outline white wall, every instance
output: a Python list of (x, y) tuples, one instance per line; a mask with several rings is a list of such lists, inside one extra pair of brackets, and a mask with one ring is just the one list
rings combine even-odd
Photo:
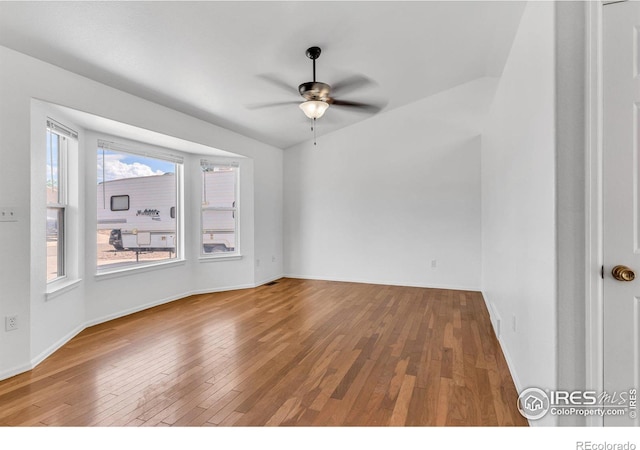
[[(495, 88), (495, 80), (486, 77), (403, 107), (376, 116), (352, 126), (318, 138), (317, 147), (308, 142), (285, 150), (285, 273), (294, 277), (478, 290), (480, 285), (480, 131)], [(325, 118), (338, 113), (329, 109)], [(436, 268), (431, 267), (431, 260), (436, 260)], [(323, 117), (317, 124), (321, 131)]]
[[(0, 379), (27, 369), (88, 323), (119, 315), (154, 303), (179, 297), (194, 290), (217, 290), (240, 286), (249, 286), (282, 276), (282, 150), (275, 148), (101, 84), (0, 46), (0, 206), (16, 206), (20, 221), (13, 223), (0, 223), (0, 318), (9, 315), (19, 315), (19, 330), (7, 332), (0, 328)], [(46, 301), (42, 282), (44, 258), (31, 257), (44, 249), (30, 251), (32, 237), (37, 239), (39, 217), (32, 217), (31, 192), (32, 178), (39, 175), (31, 172), (32, 123), (32, 111), (32, 99), (37, 99), (179, 138), (246, 156), (251, 159), (246, 168), (253, 176), (253, 191), (245, 194), (254, 205), (253, 223), (248, 226), (242, 260), (214, 263), (199, 263), (192, 257), (182, 265), (121, 277), (117, 297), (113, 292), (113, 279), (98, 280), (94, 278), (95, 262), (91, 259), (93, 242), (90, 213), (82, 219), (87, 231), (81, 253), (85, 258), (78, 271), (84, 282), (73, 290)], [(81, 177), (96, 169), (88, 153), (80, 170)], [(91, 210), (91, 196), (87, 193), (84, 208)], [(85, 177), (79, 185), (91, 186), (91, 177)], [(255, 267), (256, 258), (262, 260), (259, 269)]]
[[(519, 390), (531, 386), (554, 389), (557, 382), (557, 331), (555, 178), (556, 174), (555, 93), (555, 27), (554, 4), (545, 2), (531, 2), (527, 6), (499, 84), (482, 140), (482, 281), (484, 298), (489, 305), (493, 320), (501, 319), (501, 343)], [(555, 421), (551, 416), (535, 424), (549, 424)], [(513, 317), (517, 327), (513, 331)]]
[[(46, 228), (43, 221), (46, 211), (46, 194), (41, 181), (46, 179), (46, 129), (43, 125), (50, 114), (43, 102), (31, 99), (30, 135), (30, 160), (31, 190), (29, 211), (31, 218), (29, 241), (30, 253), (26, 254), (30, 259), (30, 284), (31, 314), (29, 322), (22, 321), (20, 328), (31, 329), (31, 360), (38, 362), (83, 328), (86, 313), (85, 302), (85, 284), (80, 282), (47, 298), (44, 293), (47, 289), (45, 260), (46, 256)], [(84, 249), (85, 229), (85, 192), (83, 171), (85, 159), (84, 144), (84, 134), (80, 134), (77, 142), (70, 141), (68, 148), (68, 187), (67, 192), (68, 202), (65, 215), (65, 228), (68, 235), (74, 237), (66, 241), (66, 274), (68, 280), (85, 279), (85, 253)], [(62, 120), (75, 131), (79, 130), (76, 124)]]
[[(587, 4), (583, 2), (556, 2), (556, 130), (556, 162), (557, 216), (558, 338), (558, 387), (567, 390), (583, 390), (593, 388), (587, 385), (586, 324), (586, 275), (585, 271), (586, 251), (585, 197), (586, 151), (586, 69), (586, 42), (585, 23)], [(562, 416), (557, 422), (562, 425), (579, 426), (586, 423), (586, 419), (578, 416)], [(595, 274), (598, 268), (588, 267)]]

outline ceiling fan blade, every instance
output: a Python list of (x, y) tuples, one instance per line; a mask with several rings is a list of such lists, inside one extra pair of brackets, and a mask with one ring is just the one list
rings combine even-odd
[(359, 110), (363, 112), (372, 113), (376, 113), (380, 111), (384, 105), (369, 104), (365, 103), (349, 101), (334, 99), (332, 98), (327, 102), (334, 106), (347, 107), (352, 108), (355, 110)]
[(274, 107), (290, 105), (298, 105), (302, 102), (300, 101), (286, 101), (282, 102), (278, 102), (260, 103), (245, 105), (246, 108), (251, 110), (267, 108)]
[(297, 87), (289, 85), (288, 83), (275, 75), (271, 74), (258, 74), (257, 77), (283, 90), (288, 93), (296, 94), (297, 96), (298, 92)]
[(344, 95), (345, 94), (364, 87), (368, 85), (373, 85), (376, 83), (368, 78), (362, 75), (354, 75), (341, 81), (336, 82), (331, 84), (331, 88), (333, 93), (340, 95)]

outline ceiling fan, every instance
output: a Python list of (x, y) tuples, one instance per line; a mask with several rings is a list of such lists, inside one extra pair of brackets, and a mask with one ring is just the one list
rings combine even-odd
[[(313, 68), (313, 81), (301, 83), (298, 87), (298, 92), (304, 98), (303, 102), (297, 101), (270, 103), (250, 106), (251, 109), (293, 104), (297, 104), (307, 117), (313, 121), (312, 129), (315, 133), (315, 121), (323, 116), (327, 109), (331, 106), (349, 108), (354, 110), (373, 114), (379, 112), (381, 108), (380, 105), (343, 100), (338, 99), (333, 96), (336, 93), (345, 93), (368, 84), (372, 83), (368, 78), (361, 76), (353, 76), (334, 84), (333, 89), (329, 84), (322, 82), (316, 81), (316, 61), (319, 57), (321, 53), (321, 48), (314, 46), (306, 49), (306, 56), (312, 60)], [(262, 78), (291, 92), (292, 90), (285, 82), (262, 74)]]

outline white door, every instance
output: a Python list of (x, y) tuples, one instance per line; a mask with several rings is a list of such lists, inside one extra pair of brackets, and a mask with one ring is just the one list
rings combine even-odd
[[(640, 2), (628, 1), (604, 5), (603, 56), (603, 117), (604, 249), (604, 388), (608, 394), (626, 392), (640, 388)], [(621, 417), (604, 416), (605, 425), (640, 425), (637, 415), (638, 409), (631, 404), (628, 412)], [(614, 276), (613, 270), (617, 265), (617, 272)]]

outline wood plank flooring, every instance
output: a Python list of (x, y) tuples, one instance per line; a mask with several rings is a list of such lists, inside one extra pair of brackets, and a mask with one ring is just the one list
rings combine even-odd
[(0, 382), (0, 426), (364, 426), (527, 425), (516, 409), (517, 393), (489, 321), (481, 293), (473, 292), (289, 279), (281, 279), (274, 285), (245, 290), (193, 296), (86, 329), (33, 370)]

